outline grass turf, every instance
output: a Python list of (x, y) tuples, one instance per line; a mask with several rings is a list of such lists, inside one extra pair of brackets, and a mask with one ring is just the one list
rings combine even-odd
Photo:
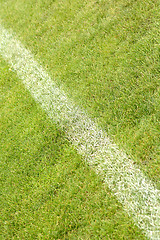
[(5, 26), (14, 30), (21, 40), (35, 55), (52, 76), (57, 83), (63, 85), (67, 93), (71, 97), (81, 106), (86, 108), (92, 118), (96, 118), (100, 126), (107, 131), (114, 141), (128, 153), (145, 173), (155, 182), (158, 188), (160, 188), (160, 183), (159, 178), (160, 172), (159, 141), (160, 137), (159, 116), (160, 105), (159, 70), (160, 66), (159, 59), (159, 42), (160, 38), (159, 23), (160, 8), (157, 0), (141, 1), (128, 1), (123, 0), (115, 1), (108, 1), (104, 0), (96, 1), (91, 0), (87, 1), (70, 1), (66, 0), (56, 1), (49, 0), (45, 1), (41, 0), (37, 1), (12, 0), (4, 1), (0, 0), (1, 6), (0, 11), (2, 22)]
[(1, 239), (107, 239), (146, 239), (143, 235), (124, 211), (122, 207), (96, 174), (87, 165), (76, 152), (72, 146), (67, 140), (63, 132), (59, 130), (57, 126), (50, 122), (46, 115), (34, 101), (25, 89), (16, 75), (0, 57), (0, 71), (1, 97), (1, 122), (0, 126), (1, 138), (1, 150), (0, 157), (1, 161), (0, 184), (1, 193), (0, 196), (0, 204), (1, 212), (0, 225)]
[[(159, 67), (159, 42), (160, 38), (159, 25), (159, 5), (157, 1), (108, 1), (104, 0), (74, 1), (63, 0), (57, 1), (45, 0), (33, 0), (29, 1), (19, 0), (0, 1), (0, 13), (2, 22), (5, 27), (13, 29), (27, 48), (31, 50), (57, 83), (64, 86), (65, 91), (81, 106), (86, 108), (92, 118), (96, 118), (100, 126), (107, 131), (114, 141), (128, 153), (145, 173), (160, 187), (159, 176), (160, 172), (159, 143), (159, 112), (160, 108)], [(143, 239), (143, 236), (123, 211), (120, 205), (104, 186), (99, 178), (85, 165), (57, 126), (50, 122), (42, 111), (34, 102), (17, 79), (15, 75), (1, 59), (2, 108), (1, 112), (2, 118), (2, 149), (1, 153), (2, 163), (1, 171), (2, 181), (2, 238), (24, 239), (55, 239), (87, 239), (118, 239)]]

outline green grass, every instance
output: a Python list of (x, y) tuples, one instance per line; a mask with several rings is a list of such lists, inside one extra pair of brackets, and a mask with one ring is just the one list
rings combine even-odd
[[(2, 24), (7, 28), (11, 28), (26, 47), (30, 50), (58, 84), (63, 86), (65, 92), (87, 111), (121, 148), (127, 152), (141, 169), (156, 185), (160, 190), (160, 127), (159, 123), (160, 117), (160, 45), (160, 8), (159, 1), (151, 0), (144, 1), (120, 0), (115, 1), (105, 0), (72, 1), (66, 0), (32, 0), (28, 1), (20, 0), (0, 0), (0, 15)], [(2, 239), (78, 239), (107, 239), (134, 239), (143, 239), (141, 232), (136, 228), (131, 220), (123, 211), (121, 206), (91, 169), (86, 165), (67, 140), (64, 133), (52, 123), (36, 104), (17, 78), (16, 74), (0, 59), (0, 76), (2, 88), (1, 131), (2, 150), (1, 155), (2, 198), (1, 202), (2, 206)]]
[(1, 138), (1, 147), (0, 157), (1, 161), (0, 184), (1, 193), (0, 196), (0, 204), (1, 212), (0, 225), (1, 239), (95, 239), (146, 239), (141, 232), (125, 212), (122, 207), (96, 174), (81, 158), (67, 140), (63, 132), (59, 130), (57, 126), (52, 123), (41, 109), (34, 101), (25, 89), (16, 75), (0, 57), (0, 83), (2, 87), (1, 96), (1, 122), (0, 126)]
[(158, 188), (160, 187), (159, 174), (160, 176), (159, 135), (160, 129), (159, 125), (160, 95), (160, 73), (159, 75), (160, 64), (159, 60), (160, 52), (159, 44), (160, 38), (159, 22), (160, 16), (160, 6), (156, 0), (140, 1), (128, 1), (123, 0), (115, 1), (104, 0), (98, 1), (93, 0), (85, 1), (70, 1), (66, 0), (56, 1), (49, 0), (45, 1), (41, 0), (37, 1), (12, 0), (2, 1), (0, 11), (2, 22), (5, 26), (14, 30), (21, 40), (36, 56), (57, 83), (64, 86), (65, 91), (81, 106), (86, 108), (92, 118), (96, 118), (100, 126), (107, 131), (114, 141), (128, 153), (140, 167), (156, 184)]

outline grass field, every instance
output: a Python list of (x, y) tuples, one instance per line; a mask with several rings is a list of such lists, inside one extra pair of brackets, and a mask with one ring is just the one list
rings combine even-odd
[[(79, 105), (85, 107), (90, 116), (97, 119), (99, 125), (108, 132), (112, 139), (130, 155), (146, 175), (160, 188), (159, 176), (160, 172), (159, 143), (159, 106), (160, 102), (159, 59), (159, 6), (157, 1), (72, 1), (32, 1), (28, 2), (20, 0), (14, 1), (0, 1), (0, 14), (3, 25), (8, 28), (12, 28), (22, 42), (31, 50), (57, 83), (63, 86), (69, 97), (73, 98)], [(22, 83), (2, 59), (1, 63), (2, 105), (1, 113), (2, 117), (2, 149), (1, 153), (2, 163), (1, 171), (2, 179), (2, 239), (119, 239), (145, 239), (140, 231), (134, 224), (98, 176), (86, 165), (67, 140), (64, 133), (48, 119), (21, 84)]]

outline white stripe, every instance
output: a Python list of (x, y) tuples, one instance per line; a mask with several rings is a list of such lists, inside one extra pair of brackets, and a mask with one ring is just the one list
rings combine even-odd
[(128, 214), (132, 216), (135, 222), (144, 232), (148, 238), (156, 240), (160, 239), (160, 193), (146, 176), (133, 164), (132, 160), (128, 158), (126, 154), (120, 150), (118, 148), (109, 138), (106, 133), (99, 128), (87, 115), (85, 112), (80, 109), (69, 99), (67, 97), (63, 90), (57, 87), (56, 85), (42, 68), (34, 59), (33, 55), (27, 50), (23, 46), (14, 36), (0, 25), (0, 53), (12, 66), (22, 80), (27, 89), (30, 91), (32, 95), (48, 114), (51, 119), (65, 129), (67, 135), (81, 155), (96, 169), (97, 173), (102, 174), (107, 184), (117, 198), (123, 205)]

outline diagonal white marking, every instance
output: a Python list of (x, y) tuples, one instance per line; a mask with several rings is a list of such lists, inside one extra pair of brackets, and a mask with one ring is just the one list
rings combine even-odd
[(80, 109), (69, 99), (67, 97), (63, 90), (57, 87), (56, 85), (38, 63), (34, 60), (34, 56), (27, 50), (23, 46), (12, 34), (0, 25), (0, 54), (10, 63), (34, 98), (42, 107), (53, 121), (58, 123), (62, 127), (66, 129), (66, 134), (81, 155), (96, 169), (97, 173), (102, 174), (106, 183), (120, 202), (121, 202), (128, 214), (132, 216), (135, 222), (144, 232), (148, 238), (155, 240), (160, 239), (160, 191), (156, 189), (152, 183), (132, 162), (123, 151), (119, 150), (117, 146), (112, 142), (105, 132), (100, 129), (87, 115), (85, 112)]

